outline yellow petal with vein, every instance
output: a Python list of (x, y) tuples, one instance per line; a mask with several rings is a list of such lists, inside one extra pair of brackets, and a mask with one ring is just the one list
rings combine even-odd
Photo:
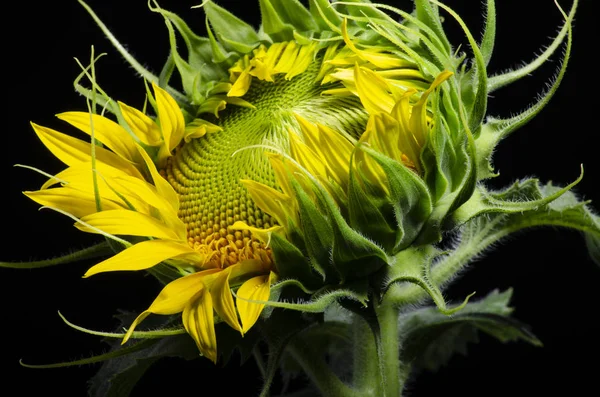
[[(109, 211), (103, 211), (83, 217), (81, 221), (105, 232), (114, 235), (126, 235), (148, 237), (152, 237), (169, 240), (181, 240), (177, 233), (158, 220), (148, 215), (129, 210), (111, 210)], [(75, 226), (79, 229), (85, 232), (98, 233), (98, 232), (78, 222)]]
[(160, 144), (162, 140), (161, 136), (160, 127), (148, 116), (142, 112), (121, 102), (118, 102), (123, 117), (135, 135), (145, 144), (151, 146), (156, 146)]
[(252, 80), (252, 76), (250, 75), (248, 70), (244, 70), (237, 78), (235, 82), (227, 94), (227, 96), (232, 97), (240, 97), (246, 94), (250, 86)]
[(152, 83), (156, 99), (156, 103), (158, 112), (158, 117), (163, 138), (168, 147), (169, 152), (172, 152), (179, 144), (183, 138), (185, 130), (185, 123), (182, 112), (177, 103), (167, 92), (155, 84)]
[(57, 115), (57, 118), (67, 122), (82, 131), (91, 136), (93, 124), (94, 134), (95, 138), (121, 157), (135, 164), (139, 158), (133, 137), (122, 127), (118, 124), (111, 120), (99, 115), (82, 112), (66, 112)]
[(294, 202), (292, 198), (268, 186), (252, 180), (241, 179), (240, 181), (248, 191), (256, 205), (264, 212), (272, 216), (282, 225), (286, 225), (288, 216), (293, 210), (293, 204)]
[(110, 258), (92, 267), (85, 273), (84, 277), (88, 277), (102, 272), (115, 271), (134, 271), (147, 269), (165, 260), (174, 258), (184, 256), (189, 260), (194, 260), (198, 263), (202, 263), (203, 256), (198, 253), (188, 246), (187, 242), (182, 243), (178, 242), (163, 240), (150, 240), (138, 243), (130, 247)]
[(235, 306), (230, 288), (229, 279), (231, 272), (229, 267), (221, 272), (215, 279), (210, 288), (210, 292), (215, 310), (220, 317), (231, 327), (236, 330), (242, 332), (242, 329), (239, 323)]
[(250, 231), (253, 236), (257, 238), (268, 246), (270, 242), (271, 236), (272, 233), (281, 230), (283, 227), (279, 225), (273, 226), (267, 229), (256, 228), (249, 225), (242, 221), (236, 221), (231, 227), (232, 229), (237, 230), (246, 230)]
[(186, 306), (190, 304), (196, 294), (204, 288), (203, 278), (215, 272), (216, 270), (211, 269), (176, 279), (165, 286), (147, 310), (141, 313), (135, 320), (129, 328), (123, 340), (123, 344), (129, 339), (135, 328), (142, 321), (151, 313), (163, 315), (170, 315), (182, 312)]
[[(96, 201), (93, 193), (84, 192), (67, 187), (57, 188), (47, 189), (36, 191), (28, 191), (23, 193), (28, 197), (41, 205), (59, 209), (79, 218), (97, 212)], [(102, 208), (108, 210), (114, 210), (123, 208), (124, 207), (110, 200), (102, 200)]]
[(392, 109), (395, 103), (394, 99), (389, 92), (389, 87), (386, 81), (371, 70), (355, 65), (354, 69), (356, 88), (360, 99), (363, 105), (370, 115), (379, 112), (389, 113)]
[(154, 163), (144, 149), (139, 146), (138, 145), (138, 149), (152, 177), (155, 186), (160, 196), (165, 198), (174, 210), (176, 212), (179, 208), (179, 199), (175, 191), (168, 181), (163, 178), (158, 171)]
[(205, 287), (197, 295), (193, 301), (185, 307), (182, 316), (183, 323), (186, 330), (195, 341), (201, 353), (215, 363), (217, 360), (217, 344), (216, 335), (214, 327), (213, 304), (211, 295)]
[[(69, 166), (75, 166), (81, 163), (91, 162), (91, 144), (87, 142), (77, 139), (48, 128), (31, 123), (34, 130), (44, 145), (61, 161)], [(96, 147), (96, 166), (99, 171), (106, 167), (115, 168), (124, 171), (130, 175), (142, 178), (141, 174), (134, 165), (111, 152), (100, 147)]]
[(268, 301), (270, 294), (270, 286), (274, 273), (271, 272), (270, 275), (257, 276), (248, 280), (238, 289), (236, 303), (242, 324), (244, 333), (246, 333), (257, 321), (264, 307), (264, 304), (249, 302), (246, 300), (263, 301)]

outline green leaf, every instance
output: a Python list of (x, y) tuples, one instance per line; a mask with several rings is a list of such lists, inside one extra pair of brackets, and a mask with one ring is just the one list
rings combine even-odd
[(588, 251), (591, 259), (600, 267), (600, 236), (589, 233), (585, 233), (585, 240)]
[(310, 319), (302, 313), (286, 311), (274, 311), (272, 318), (269, 322), (260, 323), (260, 328), (269, 346), (269, 351), (266, 372), (262, 389), (259, 397), (268, 397), (271, 385), (279, 367), (285, 349), (291, 339), (300, 332), (314, 322), (314, 319)]
[(73, 252), (65, 255), (50, 259), (26, 262), (0, 262), (0, 268), (26, 269), (30, 269), (48, 267), (98, 258), (112, 255), (114, 253), (107, 242), (103, 242), (88, 248)]
[(259, 341), (260, 337), (260, 332), (258, 331), (258, 327), (254, 327), (242, 336), (239, 331), (235, 330), (225, 323), (222, 322), (215, 325), (215, 329), (217, 338), (218, 353), (220, 357), (219, 364), (224, 366), (229, 362), (235, 352), (237, 352), (240, 356), (240, 365), (244, 364), (252, 355), (253, 350)]
[(494, 291), (480, 301), (470, 303), (465, 306), (460, 313), (449, 317), (442, 314), (433, 308), (420, 309), (400, 316), (399, 323), (401, 335), (405, 335), (401, 354), (403, 362), (411, 362), (415, 367), (436, 370), (447, 363), (452, 356), (456, 353), (466, 354), (469, 343), (478, 341), (478, 332), (483, 332), (494, 337), (503, 342), (523, 340), (537, 346), (541, 346), (541, 342), (535, 337), (525, 325), (514, 319), (508, 317), (513, 310), (508, 304), (512, 294), (512, 289), (501, 293)]
[[(90, 380), (88, 393), (92, 397), (128, 397), (138, 381), (150, 367), (154, 363), (162, 357), (179, 357), (189, 360), (200, 357), (198, 351), (192, 338), (186, 334), (162, 338), (160, 340), (148, 339), (131, 346), (135, 346), (145, 344), (143, 348), (133, 353), (106, 361), (95, 376)], [(143, 325), (143, 329), (163, 328), (172, 324), (174, 318), (159, 316), (148, 318)], [(123, 326), (131, 323), (136, 316), (128, 313), (123, 313), (119, 316)], [(111, 352), (123, 350), (119, 341), (112, 343)]]

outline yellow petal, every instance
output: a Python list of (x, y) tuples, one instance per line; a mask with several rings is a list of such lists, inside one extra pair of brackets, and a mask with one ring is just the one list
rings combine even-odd
[(185, 142), (189, 142), (193, 139), (202, 137), (207, 133), (212, 133), (222, 131), (222, 128), (219, 126), (202, 119), (197, 118), (187, 125), (185, 129), (185, 134), (184, 138)]
[[(105, 173), (97, 172), (97, 191), (102, 202), (109, 200), (120, 205), (122, 208), (128, 208), (131, 204), (136, 211), (148, 214), (150, 213), (150, 208), (148, 204), (154, 205), (158, 198), (154, 201), (148, 198), (148, 195), (144, 195), (145, 189), (150, 189), (144, 185), (152, 186), (147, 183), (118, 170), (106, 168)], [(67, 187), (86, 193), (93, 196), (95, 192), (92, 173), (91, 163), (84, 163), (74, 167), (70, 167), (58, 174), (57, 177), (66, 182)], [(51, 179), (42, 186), (42, 190), (47, 188), (57, 182)], [(170, 206), (162, 204), (170, 208)]]
[(142, 321), (151, 313), (163, 315), (172, 315), (183, 311), (184, 309), (204, 287), (202, 279), (206, 276), (216, 272), (217, 270), (211, 269), (176, 279), (165, 286), (147, 310), (141, 313), (135, 320), (129, 328), (123, 340), (123, 344), (129, 339), (135, 328)]
[(162, 140), (160, 128), (153, 119), (146, 115), (142, 112), (121, 102), (118, 102), (122, 115), (134, 134), (145, 144), (151, 146), (156, 146), (160, 144)]
[[(128, 235), (135, 236), (152, 237), (169, 240), (181, 240), (179, 235), (158, 220), (148, 215), (133, 211), (123, 209), (121, 210), (106, 210), (83, 217), (81, 221), (91, 226), (113, 235)], [(96, 233), (96, 230), (79, 223), (74, 226), (85, 232)]]
[(99, 115), (82, 112), (66, 112), (57, 115), (57, 118), (67, 122), (82, 131), (91, 136), (93, 124), (94, 134), (95, 138), (121, 157), (135, 164), (139, 157), (137, 151), (136, 146), (132, 137), (123, 127), (111, 120)]
[(281, 230), (283, 227), (279, 225), (273, 226), (267, 229), (258, 228), (248, 225), (242, 221), (237, 221), (230, 227), (234, 230), (246, 230), (250, 231), (253, 236), (257, 238), (264, 243), (265, 243), (268, 248), (270, 241), (272, 233)]
[(274, 217), (279, 224), (283, 225), (287, 224), (287, 218), (294, 208), (294, 202), (292, 198), (268, 186), (252, 180), (241, 179), (240, 181), (250, 194), (256, 205), (264, 212)]
[(389, 92), (389, 87), (386, 81), (371, 70), (355, 65), (354, 69), (356, 88), (360, 99), (363, 105), (370, 115), (371, 114), (382, 112), (389, 113), (392, 109), (395, 103), (394, 99)]
[(371, 51), (363, 50), (359, 50), (354, 44), (348, 35), (347, 26), (347, 20), (345, 17), (342, 24), (342, 34), (345, 44), (362, 59), (369, 62), (378, 68), (385, 69), (412, 66), (413, 64), (392, 54), (383, 54)]
[(85, 273), (84, 277), (88, 277), (102, 272), (113, 271), (134, 271), (147, 269), (165, 260), (182, 256), (189, 260), (194, 260), (198, 263), (202, 263), (204, 257), (188, 246), (187, 242), (183, 243), (179, 242), (160, 240), (150, 240), (138, 243), (130, 247), (110, 258), (92, 267)]
[(294, 133), (290, 133), (289, 135), (290, 155), (303, 167), (314, 176), (326, 176), (326, 167), (324, 163), (324, 159), (320, 158), (317, 153), (301, 141), (299, 137)]
[[(43, 144), (60, 160), (68, 166), (75, 166), (81, 163), (86, 163), (91, 162), (91, 144), (64, 134), (46, 127), (41, 126), (31, 123), (32, 127)], [(96, 168), (101, 171), (108, 167), (114, 168), (125, 172), (130, 175), (137, 177), (142, 178), (141, 174), (135, 166), (111, 152), (100, 147), (95, 147), (96, 161)]]
[(168, 181), (163, 178), (158, 171), (154, 163), (144, 149), (139, 146), (138, 145), (138, 149), (152, 177), (155, 186), (160, 196), (166, 199), (176, 213), (179, 208), (179, 199), (177, 194), (173, 188)]
[(448, 71), (442, 71), (435, 79), (431, 85), (422, 95), (418, 103), (414, 106), (410, 121), (411, 130), (421, 148), (424, 144), (425, 138), (427, 131), (427, 118), (426, 107), (428, 96), (440, 85), (451, 76), (454, 74)]
[(274, 276), (273, 271), (268, 275), (258, 276), (248, 280), (238, 289), (236, 303), (242, 324), (244, 333), (246, 333), (257, 321), (264, 307), (264, 304), (249, 302), (246, 300), (263, 301), (268, 301), (270, 294), (270, 287), (271, 281)]
[[(96, 201), (93, 193), (84, 192), (67, 187), (56, 188), (24, 192), (27, 197), (42, 205), (59, 209), (80, 218), (93, 213), (97, 212)], [(123, 208), (121, 205), (109, 200), (102, 200), (102, 208), (108, 210), (115, 210)]]
[(214, 327), (213, 306), (211, 295), (206, 288), (202, 288), (193, 301), (185, 307), (182, 316), (183, 323), (186, 330), (195, 341), (201, 353), (215, 363), (217, 360), (217, 344), (216, 335)]
[(279, 73), (287, 73), (293, 68), (297, 58), (300, 49), (296, 42), (292, 41), (287, 44), (287, 45), (281, 56), (278, 61), (275, 67)]
[(183, 117), (183, 114), (176, 101), (164, 90), (153, 83), (153, 87), (156, 99), (156, 103), (158, 112), (158, 117), (163, 138), (168, 148), (169, 152), (172, 152), (179, 144), (183, 138), (185, 130), (185, 121)]
[(240, 97), (246, 94), (251, 84), (252, 78), (248, 70), (244, 70), (240, 74), (235, 81), (233, 85), (227, 94), (227, 96), (232, 97)]
[(229, 284), (230, 270), (225, 269), (216, 277), (210, 288), (210, 292), (212, 299), (215, 311), (229, 326), (238, 331), (242, 332), (242, 329), (239, 323), (235, 306)]

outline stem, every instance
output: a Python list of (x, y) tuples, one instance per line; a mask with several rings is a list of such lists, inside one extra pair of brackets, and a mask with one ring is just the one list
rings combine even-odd
[(401, 365), (399, 357), (400, 346), (399, 339), (398, 324), (399, 308), (389, 302), (384, 302), (377, 310), (377, 315), (380, 327), (379, 345), (379, 364), (383, 379), (382, 385), (384, 389), (384, 397), (400, 397), (404, 384), (409, 372), (407, 365)]
[(315, 352), (310, 343), (299, 336), (297, 336), (290, 341), (287, 347), (287, 350), (302, 368), (310, 379), (319, 390), (323, 397), (363, 397), (364, 393), (356, 390), (343, 383), (333, 372), (323, 359), (319, 352)]
[(362, 391), (365, 396), (377, 396), (381, 394), (381, 375), (379, 369), (379, 363), (377, 351), (377, 345), (372, 330), (365, 320), (356, 314), (353, 321), (353, 384), (355, 388)]

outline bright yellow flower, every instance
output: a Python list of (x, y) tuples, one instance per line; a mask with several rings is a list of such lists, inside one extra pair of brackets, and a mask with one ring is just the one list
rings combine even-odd
[[(136, 319), (129, 329), (123, 343), (130, 338), (136, 326), (151, 313), (164, 315), (182, 313), (184, 327), (194, 339), (202, 353), (213, 361), (217, 360), (213, 313), (242, 334), (248, 331), (257, 320), (264, 305), (247, 301), (251, 300), (266, 301), (269, 297), (270, 285), (276, 278), (272, 270), (270, 248), (255, 238), (250, 238), (251, 227), (237, 223), (208, 233), (202, 241), (197, 241), (180, 216), (180, 196), (158, 171), (155, 163), (165, 166), (173, 152), (185, 138), (191, 139), (220, 129), (209, 122), (194, 120), (186, 129), (183, 115), (176, 102), (166, 91), (153, 84), (158, 117), (155, 121), (140, 111), (121, 103), (120, 108), (129, 130), (102, 116), (79, 112), (62, 113), (58, 116), (102, 143), (106, 148), (96, 146), (94, 157), (89, 143), (33, 123), (33, 128), (46, 147), (69, 167), (44, 184), (40, 190), (24, 194), (42, 205), (58, 209), (79, 219), (75, 226), (83, 231), (118, 238), (126, 249), (89, 269), (85, 278), (102, 272), (147, 270), (162, 262), (167, 262), (181, 273), (182, 277), (169, 282), (149, 308)], [(134, 244), (115, 236), (140, 237), (144, 239)], [(266, 239), (273, 228), (252, 234)], [(238, 301), (234, 303), (231, 291), (232, 285), (238, 289)], [(154, 161), (148, 153), (154, 153)]]

